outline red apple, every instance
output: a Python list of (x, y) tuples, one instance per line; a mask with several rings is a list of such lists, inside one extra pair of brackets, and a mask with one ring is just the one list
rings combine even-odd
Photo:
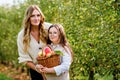
[(46, 46), (45, 51), (46, 54), (51, 52), (51, 50), (48, 46), (47, 48)]
[(45, 47), (44, 52), (43, 50), (43, 55), (47, 56), (45, 57), (50, 57), (52, 55), (52, 51), (49, 47)]

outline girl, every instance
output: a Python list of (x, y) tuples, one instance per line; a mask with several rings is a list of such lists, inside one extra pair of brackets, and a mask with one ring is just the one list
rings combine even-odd
[(61, 56), (61, 64), (57, 66), (50, 68), (45, 67), (41, 68), (41, 72), (47, 73), (46, 74), (46, 76), (47, 80), (70, 80), (69, 75), (69, 69), (72, 62), (72, 57), (73, 53), (71, 48), (70, 47), (66, 38), (66, 36), (62, 25), (58, 24), (54, 24), (50, 26), (48, 30), (48, 39), (47, 43), (51, 46), (53, 50), (58, 50), (60, 51), (65, 55)]

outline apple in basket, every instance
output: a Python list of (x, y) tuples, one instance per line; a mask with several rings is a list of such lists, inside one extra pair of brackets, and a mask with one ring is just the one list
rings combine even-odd
[(42, 55), (42, 51), (39, 51), (38, 56), (41, 57)]
[(49, 47), (45, 47), (43, 51), (43, 56), (48, 57), (50, 57), (52, 55), (52, 51)]

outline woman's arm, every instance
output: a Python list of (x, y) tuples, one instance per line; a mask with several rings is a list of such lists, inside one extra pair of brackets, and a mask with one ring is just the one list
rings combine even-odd
[(19, 57), (18, 56), (19, 63), (26, 63), (28, 61), (32, 61), (32, 60), (28, 53), (25, 53), (23, 49), (24, 49), (23, 42), (23, 31), (24, 30), (20, 31), (18, 35), (17, 40), (18, 51)]
[(34, 70), (36, 70), (36, 67), (35, 69), (36, 65), (31, 61), (27, 61), (26, 64), (28, 67)]

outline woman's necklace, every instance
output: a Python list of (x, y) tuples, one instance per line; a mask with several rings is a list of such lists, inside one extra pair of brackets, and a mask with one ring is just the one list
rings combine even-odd
[(42, 48), (40, 45), (41, 45), (41, 41), (38, 41), (39, 47), (39, 49), (43, 49)]

